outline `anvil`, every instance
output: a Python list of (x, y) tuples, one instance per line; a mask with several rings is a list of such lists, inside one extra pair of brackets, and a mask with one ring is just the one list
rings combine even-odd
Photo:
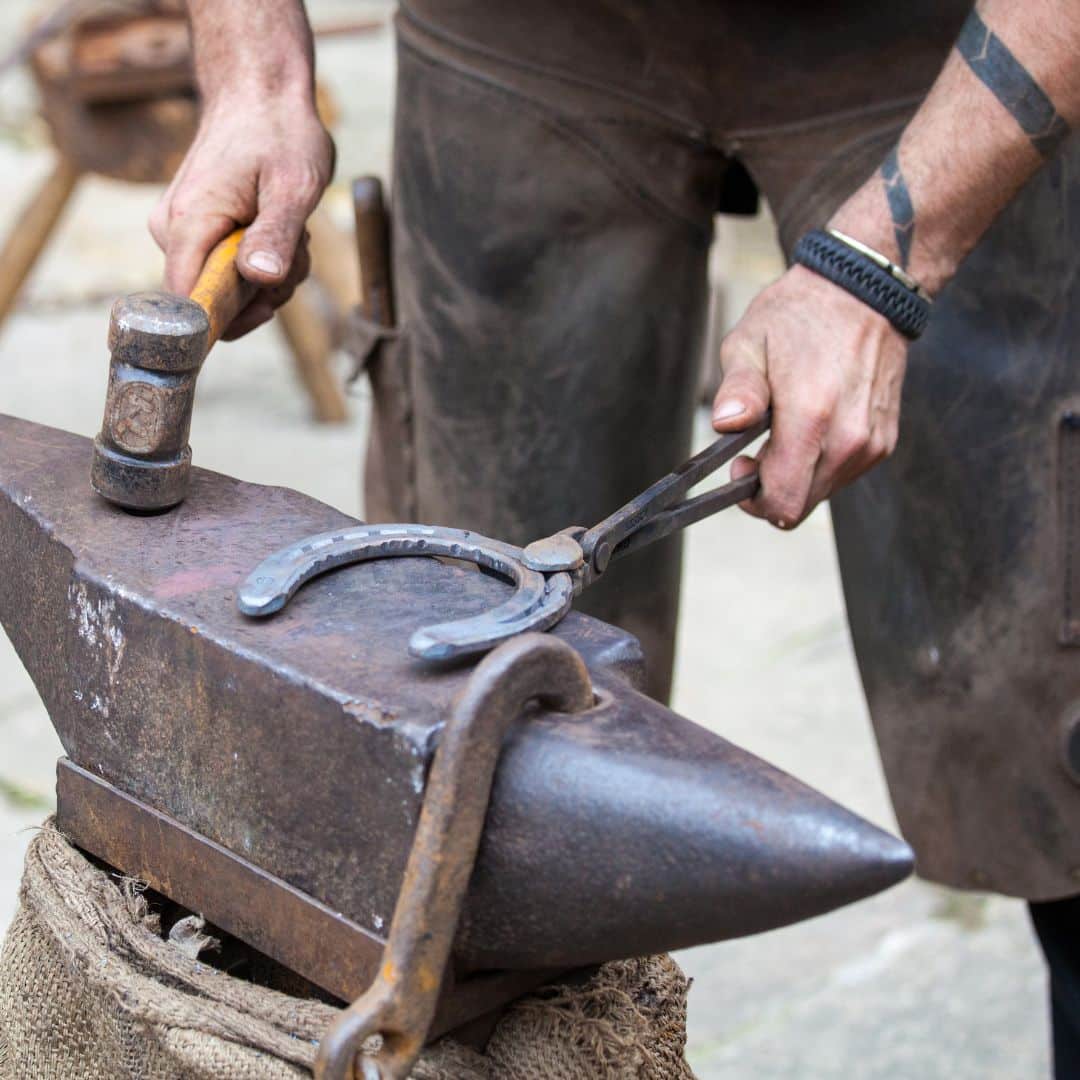
[[(194, 890), (212, 918), (287, 962), (294, 957), (285, 909), (256, 903), (262, 876), (324, 913), (328, 936), (304, 973), (341, 996), (356, 994), (377, 963), (417, 823), (427, 772), (448, 709), (470, 674), (470, 663), (434, 668), (409, 656), (406, 644), (418, 627), (491, 608), (510, 587), (494, 577), (436, 558), (382, 560), (341, 569), (310, 585), (280, 614), (260, 623), (237, 613), (237, 585), (269, 552), (308, 534), (355, 525), (355, 519), (290, 489), (258, 486), (196, 468), (187, 502), (166, 516), (134, 517), (95, 496), (86, 481), (91, 444), (80, 436), (0, 416), (0, 619), (32, 676), (71, 762), (61, 770), (60, 798), (79, 796), (93, 828), (80, 842), (128, 872), (142, 872), (190, 907)], [(595, 696), (594, 707), (576, 715), (539, 711), (514, 726), (502, 749), (482, 840), (453, 948), (454, 974), (562, 969), (749, 934), (811, 917), (884, 889), (910, 873), (907, 846), (772, 766), (640, 693), (641, 651), (633, 636), (573, 612), (553, 632), (585, 659)], [(150, 810), (190, 839), (199, 858), (185, 866), (154, 827), (132, 825), (123, 800)], [(347, 926), (366, 948), (337, 949), (332, 930)]]

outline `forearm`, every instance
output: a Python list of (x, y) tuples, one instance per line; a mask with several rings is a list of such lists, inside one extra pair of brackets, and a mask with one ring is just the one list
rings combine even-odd
[(188, 6), (191, 25), (197, 82), (204, 102), (211, 105), (223, 96), (259, 99), (291, 99), (310, 104), (314, 96), (314, 60), (312, 36), (302, 0), (189, 0)]
[(968, 20), (937, 81), (878, 172), (841, 207), (828, 224), (882, 251), (933, 293), (939, 291), (1007, 203), (1056, 150), (1069, 130), (1080, 122), (1080, 3), (1063, 0), (985, 0)]

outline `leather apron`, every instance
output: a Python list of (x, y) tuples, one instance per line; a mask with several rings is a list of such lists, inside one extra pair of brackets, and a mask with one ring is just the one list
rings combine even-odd
[[(368, 518), (462, 525), (521, 544), (566, 525), (594, 523), (686, 457), (689, 446), (707, 294), (706, 261), (714, 212), (752, 213), (758, 190), (769, 200), (786, 250), (874, 172), (940, 68), (970, 4), (919, 2), (900, 9), (845, 0), (827, 4), (536, 0), (494, 5), (475, 0), (410, 0), (400, 6), (394, 192), (394, 266), (400, 332), (369, 364), (377, 411), (367, 474)], [(1080, 891), (1080, 792), (1066, 764), (1071, 707), (1080, 708), (1080, 667), (1069, 640), (1080, 633), (1080, 569), (1069, 565), (1080, 524), (1080, 423), (1069, 419), (1080, 398), (1080, 368), (1067, 353), (1079, 307), (1069, 211), (1080, 149), (1070, 144), (1007, 211), (937, 302), (931, 328), (912, 350), (896, 457), (833, 500), (834, 521), (856, 650), (897, 813), (925, 877), (1043, 900)], [(580, 606), (641, 638), (655, 697), (669, 693), (681, 550), (676, 537), (618, 565), (583, 597)], [(1072, 762), (1080, 774), (1080, 735)]]

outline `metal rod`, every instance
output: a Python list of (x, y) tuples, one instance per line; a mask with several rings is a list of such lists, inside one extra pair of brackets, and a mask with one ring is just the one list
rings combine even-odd
[(596, 572), (602, 572), (615, 549), (631, 534), (637, 531), (651, 519), (684, 497), (698, 483), (749, 445), (769, 427), (771, 416), (768, 412), (760, 421), (743, 431), (723, 436), (648, 488), (642, 493), (586, 532), (580, 543), (587, 561), (593, 564)]
[(432, 763), (419, 822), (379, 973), (371, 987), (336, 1021), (322, 1041), (315, 1069), (316, 1080), (351, 1080), (361, 1045), (371, 1035), (382, 1035), (381, 1049), (362, 1063), (361, 1075), (372, 1080), (402, 1080), (409, 1075), (427, 1036), (446, 969), (462, 905), (479, 846), (496, 767), (505, 735), (526, 704), (538, 698), (553, 710), (578, 713), (593, 705), (593, 692), (586, 667), (578, 654), (566, 643), (545, 635), (526, 633), (504, 644), (481, 661), (456, 701)]
[(754, 496), (760, 488), (759, 475), (755, 472), (739, 479), (731, 481), (719, 488), (702, 494), (658, 514), (620, 543), (612, 552), (612, 559), (619, 558), (642, 548), (674, 532), (687, 527), (711, 515)]

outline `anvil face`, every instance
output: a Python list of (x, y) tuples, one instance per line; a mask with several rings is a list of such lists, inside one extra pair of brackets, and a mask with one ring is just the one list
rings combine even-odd
[[(434, 668), (408, 656), (407, 641), (418, 627), (491, 608), (509, 587), (495, 578), (433, 559), (390, 559), (343, 569), (305, 587), (282, 614), (252, 622), (235, 610), (236, 585), (266, 554), (301, 537), (356, 522), (307, 496), (194, 469), (190, 496), (177, 510), (157, 517), (133, 517), (96, 497), (86, 482), (91, 443), (81, 437), (0, 416), (0, 618), (40, 692), (72, 761), (377, 933), (384, 934), (394, 907), (441, 723), (471, 667)], [(459, 970), (563, 967), (703, 943), (783, 925), (867, 896), (905, 877), (912, 863), (906, 846), (778, 770), (635, 691), (641, 661), (635, 638), (572, 612), (554, 632), (578, 650), (590, 669), (598, 704), (584, 715), (530, 714), (517, 724), (502, 753), (483, 840), (454, 949)]]

